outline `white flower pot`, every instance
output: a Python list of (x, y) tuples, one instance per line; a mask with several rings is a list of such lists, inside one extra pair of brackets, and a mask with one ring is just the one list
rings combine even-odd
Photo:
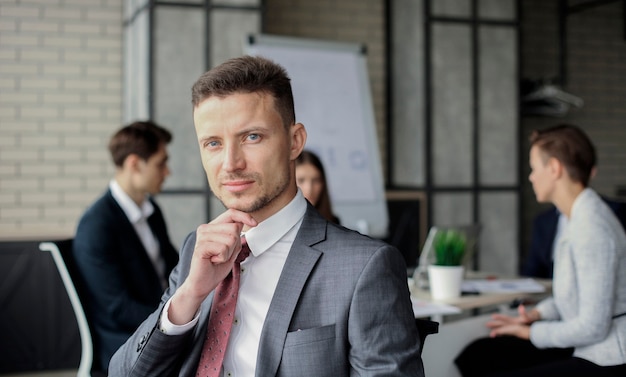
[(461, 285), (464, 273), (464, 266), (446, 266), (428, 265), (428, 273), (431, 296), (433, 300), (445, 300), (459, 297), (461, 293)]

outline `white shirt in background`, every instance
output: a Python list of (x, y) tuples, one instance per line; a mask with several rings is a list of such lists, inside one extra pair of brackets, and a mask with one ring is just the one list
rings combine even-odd
[(120, 206), (133, 226), (145, 249), (149, 258), (153, 265), (163, 288), (167, 288), (167, 278), (165, 274), (166, 265), (164, 260), (161, 255), (159, 242), (153, 233), (147, 221), (148, 217), (154, 213), (154, 208), (147, 196), (140, 207), (132, 200), (115, 180), (112, 180), (109, 186), (113, 197)]

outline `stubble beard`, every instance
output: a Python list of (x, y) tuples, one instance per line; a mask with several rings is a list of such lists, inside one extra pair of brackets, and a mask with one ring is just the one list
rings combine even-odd
[[(253, 213), (259, 211), (268, 206), (285, 191), (286, 191), (289, 186), (289, 173), (282, 174), (282, 179), (278, 181), (271, 191), (265, 193), (261, 196), (257, 198), (251, 203), (247, 205), (243, 204), (233, 204), (229, 205), (222, 196), (216, 194), (217, 199), (227, 208), (237, 210), (248, 213)], [(234, 202), (246, 195), (245, 193), (231, 193), (235, 197)], [(262, 184), (263, 181), (256, 175), (254, 177), (254, 181)]]

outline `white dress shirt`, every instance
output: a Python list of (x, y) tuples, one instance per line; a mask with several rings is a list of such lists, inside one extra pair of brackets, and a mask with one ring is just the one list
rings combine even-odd
[(113, 197), (120, 206), (127, 217), (133, 226), (145, 249), (149, 258), (153, 265), (158, 275), (163, 288), (167, 288), (167, 278), (165, 275), (166, 264), (160, 252), (160, 246), (156, 237), (153, 233), (147, 221), (149, 217), (154, 211), (154, 207), (147, 197), (144, 200), (141, 207), (137, 205), (115, 180), (112, 180), (109, 186)]
[[(275, 290), (290, 249), (301, 225), (307, 205), (302, 193), (299, 188), (297, 193), (293, 200), (278, 212), (245, 233), (246, 239), (252, 254), (241, 264), (242, 271), (234, 321), (224, 359), (222, 375), (231, 377), (240, 376), (254, 376), (261, 333)], [(180, 334), (191, 329), (198, 322), (199, 312), (190, 323), (180, 326), (172, 324), (166, 316), (171, 299), (166, 304), (161, 317), (161, 331), (171, 335)]]

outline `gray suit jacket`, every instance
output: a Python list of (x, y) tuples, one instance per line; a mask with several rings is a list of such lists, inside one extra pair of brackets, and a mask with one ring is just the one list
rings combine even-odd
[[(288, 256), (265, 321), (260, 340), (256, 376), (423, 376), (423, 367), (420, 355), (420, 343), (409, 296), (405, 264), (398, 249), (326, 221), (309, 204), (301, 227)], [(163, 296), (161, 306), (138, 329), (113, 357), (109, 370), (109, 376), (194, 376), (205, 336), (212, 294), (203, 303), (200, 321), (194, 330), (179, 336), (165, 335), (158, 330), (158, 322), (163, 305), (188, 275), (195, 241), (195, 232), (186, 239), (180, 254), (180, 262), (170, 276), (170, 288)]]

